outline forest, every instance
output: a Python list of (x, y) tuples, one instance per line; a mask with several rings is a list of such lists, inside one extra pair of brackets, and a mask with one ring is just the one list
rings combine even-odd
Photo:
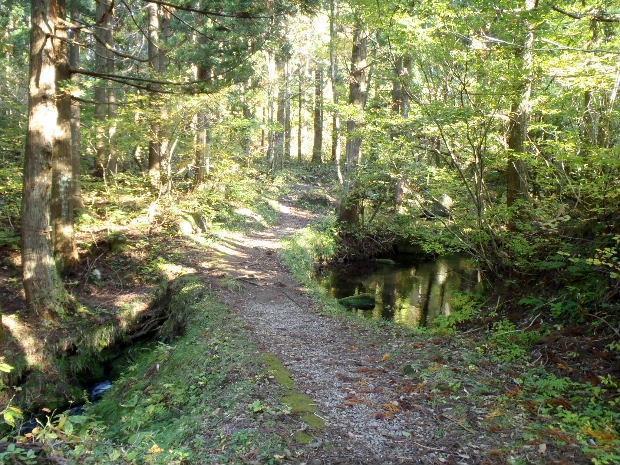
[(0, 0), (0, 464), (286, 464), (613, 465), (620, 461), (620, 4), (608, 0)]

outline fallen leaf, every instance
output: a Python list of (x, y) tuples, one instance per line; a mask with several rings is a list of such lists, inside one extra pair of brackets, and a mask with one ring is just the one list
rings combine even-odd
[(154, 454), (159, 454), (163, 452), (163, 450), (159, 445), (155, 444), (149, 449), (149, 453)]

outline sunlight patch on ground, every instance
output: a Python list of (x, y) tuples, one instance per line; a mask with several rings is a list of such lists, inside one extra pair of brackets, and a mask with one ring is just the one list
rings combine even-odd
[(246, 258), (248, 254), (246, 254), (226, 245), (221, 243), (212, 243), (211, 248), (221, 254), (242, 258)]
[(43, 354), (41, 338), (34, 335), (30, 327), (26, 324), (19, 320), (18, 315), (2, 315), (0, 323), (4, 330), (9, 332), (11, 336), (21, 348), (28, 366), (45, 366), (47, 361), (42, 355)]
[(161, 272), (170, 280), (174, 279), (182, 275), (187, 274), (195, 273), (196, 269), (194, 268), (172, 263), (161, 263), (158, 267)]
[(249, 218), (259, 223), (263, 224), (265, 221), (263, 216), (258, 213), (255, 212), (248, 208), (244, 207), (241, 207), (236, 209), (233, 211), (239, 215)]
[(272, 209), (281, 213), (289, 214), (291, 212), (291, 208), (278, 202), (279, 201), (269, 199), (267, 202)]

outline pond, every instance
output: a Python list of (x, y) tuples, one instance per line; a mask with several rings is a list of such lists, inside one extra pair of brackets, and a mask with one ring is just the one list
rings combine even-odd
[(320, 284), (344, 305), (366, 317), (390, 320), (411, 328), (429, 326), (438, 315), (450, 315), (456, 293), (475, 291), (481, 287), (481, 273), (470, 259), (462, 257), (444, 257), (429, 261), (399, 263), (389, 259), (379, 259), (369, 262), (327, 270), (318, 276)]

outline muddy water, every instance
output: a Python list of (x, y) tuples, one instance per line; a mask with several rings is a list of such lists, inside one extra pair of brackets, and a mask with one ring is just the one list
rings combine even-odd
[(407, 327), (418, 327), (432, 325), (433, 320), (439, 315), (449, 315), (452, 311), (455, 294), (460, 291), (473, 291), (481, 287), (481, 276), (472, 261), (461, 257), (448, 257), (430, 261), (405, 264), (379, 260), (351, 267), (330, 270), (324, 273), (318, 278), (322, 286), (329, 291), (331, 295), (339, 299), (355, 295), (366, 294), (375, 298), (375, 306), (372, 310), (351, 309), (369, 318), (392, 320)]

